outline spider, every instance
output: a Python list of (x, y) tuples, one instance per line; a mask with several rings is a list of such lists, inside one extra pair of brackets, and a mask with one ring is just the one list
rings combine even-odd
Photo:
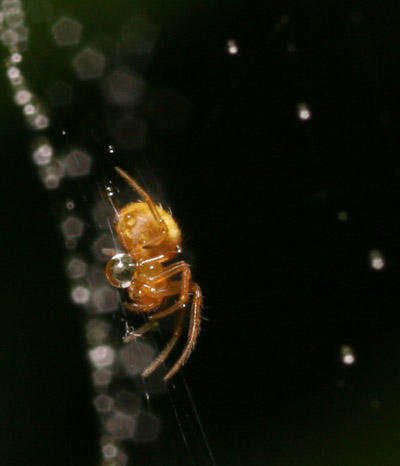
[[(181, 355), (163, 380), (170, 379), (185, 364), (194, 348), (200, 331), (202, 300), (202, 292), (198, 284), (192, 282), (190, 266), (184, 260), (170, 263), (181, 251), (181, 232), (174, 218), (161, 205), (157, 205), (147, 191), (140, 186), (137, 181), (120, 168), (114, 167), (117, 172), (140, 196), (142, 201), (133, 202), (116, 211), (115, 231), (126, 253), (110, 250), (103, 251), (112, 256), (106, 266), (106, 276), (110, 284), (117, 288), (126, 288), (130, 301), (123, 304), (130, 311), (148, 314), (148, 321), (136, 330), (124, 336), (124, 342), (130, 342), (153, 328), (156, 321), (174, 313), (177, 315), (173, 336), (158, 356), (143, 372), (142, 376), (146, 377), (155, 371), (167, 358), (182, 335), (188, 305), (191, 301), (190, 319), (187, 343)], [(176, 295), (177, 299), (173, 304), (165, 307), (166, 300)]]

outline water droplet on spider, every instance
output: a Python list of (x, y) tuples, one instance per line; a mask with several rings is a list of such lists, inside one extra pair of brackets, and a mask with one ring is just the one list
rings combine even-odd
[(115, 149), (113, 145), (109, 145), (107, 149), (110, 154), (111, 154), (115, 153)]
[(135, 271), (135, 264), (133, 260), (130, 255), (123, 253), (118, 253), (111, 258), (107, 265), (107, 274), (110, 279), (115, 282), (116, 285), (121, 288), (125, 288), (129, 287), (133, 280), (133, 275)]

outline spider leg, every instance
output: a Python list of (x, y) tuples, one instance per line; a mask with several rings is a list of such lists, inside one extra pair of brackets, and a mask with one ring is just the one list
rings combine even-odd
[(172, 368), (167, 374), (164, 378), (164, 380), (168, 380), (185, 364), (194, 348), (200, 331), (201, 319), (201, 308), (203, 299), (201, 289), (197, 284), (193, 283), (189, 289), (194, 293), (191, 310), (191, 315), (189, 328), (188, 339), (187, 343), (181, 355)]
[(123, 170), (116, 166), (115, 169), (120, 176), (124, 178), (127, 183), (140, 195), (143, 201), (147, 203), (156, 221), (160, 223), (164, 223), (165, 227), (166, 227), (164, 220), (161, 217), (157, 209), (156, 203), (154, 201), (147, 191), (138, 184), (136, 180), (131, 177)]
[[(182, 334), (186, 309), (186, 306), (189, 300), (189, 293), (193, 293), (188, 336), (188, 340), (184, 349), (181, 355), (172, 368), (163, 379), (169, 380), (186, 362), (194, 348), (200, 331), (201, 318), (202, 294), (200, 287), (196, 284), (191, 282), (191, 273), (189, 265), (182, 261), (167, 267), (159, 275), (150, 278), (149, 282), (154, 283), (169, 279), (170, 277), (178, 274), (182, 274), (182, 280), (169, 282), (166, 286), (157, 291), (156, 296), (162, 298), (175, 295), (179, 293), (179, 298), (177, 302), (165, 310), (157, 312), (149, 317), (149, 321), (137, 330), (133, 335), (127, 336), (124, 340), (125, 342), (130, 341), (150, 330), (152, 321), (160, 319), (175, 312), (180, 311), (172, 338), (159, 355), (142, 374), (145, 377), (149, 375), (163, 363), (172, 351)], [(129, 303), (125, 303), (125, 307), (134, 311), (144, 312), (152, 310), (139, 305), (134, 305)]]
[(175, 327), (173, 336), (165, 347), (160, 353), (156, 359), (148, 366), (142, 374), (143, 377), (147, 377), (157, 369), (167, 358), (175, 346), (182, 334), (184, 324), (185, 316), (185, 311), (182, 309), (179, 314)]
[[(124, 302), (123, 304), (125, 308), (131, 311), (136, 312), (149, 312), (153, 310), (155, 306), (155, 305), (154, 301), (148, 304), (140, 304), (133, 302), (132, 303), (128, 302)], [(157, 305), (161, 304), (162, 300), (161, 297), (159, 303), (155, 303)]]
[[(181, 261), (167, 267), (159, 274), (151, 278), (151, 282), (156, 283), (168, 279), (172, 276), (178, 274), (182, 274), (180, 289), (180, 295), (178, 301), (165, 310), (149, 316), (149, 319), (153, 320), (162, 318), (175, 312), (185, 307), (189, 299), (189, 294), (191, 277), (191, 273), (189, 265), (185, 261)], [(176, 284), (180, 282), (174, 282)], [(166, 288), (167, 290), (172, 288)], [(165, 297), (168, 294), (164, 294)]]
[(152, 284), (157, 283), (161, 281), (166, 280), (175, 275), (177, 275), (187, 270), (188, 268), (190, 272), (190, 268), (189, 265), (184, 261), (179, 261), (177, 262), (169, 265), (164, 268), (162, 272), (156, 275), (152, 276), (149, 277), (149, 282), (154, 283)]
[(143, 336), (145, 333), (153, 328), (154, 324), (153, 322), (146, 322), (146, 323), (131, 333), (127, 334), (123, 339), (124, 343), (127, 343), (134, 340), (139, 337)]
[[(126, 343), (132, 341), (138, 337), (142, 336), (148, 331), (152, 329), (155, 323), (152, 321), (148, 321), (140, 327), (124, 337), (124, 342)], [(181, 282), (177, 281), (173, 281), (168, 286), (158, 290), (156, 294), (162, 297), (172, 296), (179, 293), (181, 288)], [(128, 303), (127, 302), (123, 304), (127, 309), (136, 312), (151, 312), (153, 304), (146, 306), (142, 304)]]
[[(181, 293), (183, 288), (182, 281), (174, 281), (169, 283), (166, 287), (159, 289), (153, 295), (155, 299), (158, 298), (156, 305), (154, 301), (147, 304), (131, 302), (124, 302), (123, 304), (125, 308), (131, 311), (136, 312), (149, 312), (153, 310), (155, 306), (160, 305), (164, 297), (171, 296)], [(178, 307), (174, 305), (167, 309), (167, 315), (164, 310), (149, 317), (149, 319), (159, 318), (154, 316), (160, 315), (160, 318), (170, 314), (176, 311), (183, 306)], [(189, 275), (186, 279), (190, 280), (190, 268), (189, 270)], [(189, 286), (189, 281), (185, 284), (187, 289)], [(185, 304), (188, 299), (188, 291), (185, 298), (186, 299)]]
[[(182, 334), (185, 320), (185, 309), (181, 309), (179, 313), (172, 338), (158, 356), (145, 370), (142, 374), (143, 377), (146, 377), (153, 373), (167, 358), (179, 340)], [(124, 338), (124, 342), (127, 343), (141, 336), (152, 328), (155, 322), (149, 321)], [(163, 296), (171, 296), (179, 293), (182, 286), (180, 282), (176, 281), (171, 283), (166, 287), (159, 290), (159, 294)]]

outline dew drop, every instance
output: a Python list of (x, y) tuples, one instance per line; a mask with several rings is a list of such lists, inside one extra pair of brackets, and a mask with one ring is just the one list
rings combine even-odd
[(111, 258), (107, 264), (106, 271), (107, 277), (112, 285), (119, 288), (126, 288), (130, 286), (133, 280), (133, 276), (135, 271), (135, 264), (133, 260), (129, 254), (123, 253), (118, 253)]

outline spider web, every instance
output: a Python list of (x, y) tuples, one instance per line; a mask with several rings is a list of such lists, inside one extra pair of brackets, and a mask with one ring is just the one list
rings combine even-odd
[[(133, 8), (128, 19), (123, 13), (115, 14), (106, 35), (95, 30), (102, 15), (86, 21), (82, 12), (58, 8), (48, 1), (34, 1), (26, 4), (16, 1), (2, 1), (1, 24), (2, 43), (7, 51), (6, 70), (11, 89), (10, 96), (19, 108), (27, 124), (30, 155), (43, 186), (47, 189), (65, 249), (65, 270), (69, 283), (71, 302), (82, 308), (89, 371), (92, 379), (93, 403), (98, 419), (100, 453), (87, 460), (78, 448), (71, 459), (57, 464), (95, 464), (95, 457), (100, 455), (100, 464), (120, 466), (134, 464), (215, 465), (213, 456), (183, 372), (168, 384), (162, 382), (162, 370), (144, 380), (139, 375), (159, 351), (158, 335), (124, 345), (121, 340), (127, 326), (136, 324), (129, 320), (121, 304), (121, 296), (107, 284), (104, 277), (104, 266), (107, 259), (102, 253), (103, 248), (118, 247), (112, 224), (113, 212), (106, 196), (114, 196), (118, 204), (125, 196), (114, 179), (113, 166), (121, 164), (137, 172), (158, 199), (164, 198), (159, 184), (164, 163), (160, 161), (162, 140), (185, 130), (191, 104), (184, 94), (162, 83), (154, 88), (147, 79), (146, 70), (153, 59), (160, 29), (147, 13), (141, 15)], [(69, 345), (79, 344), (77, 337), (71, 337)], [(150, 133), (155, 129), (156, 136), (153, 141)], [(51, 457), (50, 450), (42, 455)]]

